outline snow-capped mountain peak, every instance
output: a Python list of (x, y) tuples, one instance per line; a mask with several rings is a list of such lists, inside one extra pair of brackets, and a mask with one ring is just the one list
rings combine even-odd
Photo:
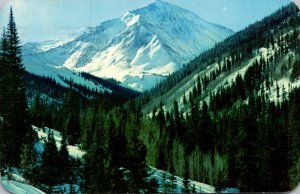
[(46, 73), (35, 70), (36, 65), (40, 67), (47, 65), (47, 68), (52, 67), (63, 67), (73, 71), (84, 71), (103, 78), (114, 78), (119, 81), (124, 85), (141, 91), (152, 87), (166, 75), (178, 69), (184, 64), (202, 52), (210, 48), (233, 33), (230, 29), (217, 25), (208, 22), (191, 12), (172, 4), (160, 0), (156, 0), (148, 6), (127, 12), (120, 18), (115, 19), (103, 22), (97, 27), (93, 27), (60, 40), (41, 43), (27, 44), (24, 47), (24, 61), (26, 69), (32, 73), (40, 75)]

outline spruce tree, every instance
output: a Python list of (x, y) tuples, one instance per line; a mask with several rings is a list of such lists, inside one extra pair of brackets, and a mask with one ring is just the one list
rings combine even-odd
[(160, 137), (162, 134), (166, 123), (165, 122), (165, 116), (164, 112), (163, 105), (162, 101), (160, 101), (160, 106), (158, 114), (159, 130)]
[(48, 138), (44, 146), (44, 150), (42, 156), (42, 178), (41, 182), (46, 185), (48, 186), (47, 191), (47, 193), (51, 193), (53, 188), (53, 186), (57, 185), (60, 181), (60, 177), (59, 176), (60, 174), (58, 166), (59, 158), (59, 154), (53, 134), (54, 133), (49, 132), (48, 134)]
[(296, 89), (291, 95), (290, 102), (289, 124), (289, 143), (290, 141), (289, 154), (290, 166), (289, 173), (290, 189), (293, 189), (299, 184), (300, 180), (300, 102), (299, 104), (300, 89)]
[(38, 182), (37, 178), (39, 173), (38, 170), (39, 165), (38, 164), (37, 155), (36, 151), (34, 147), (35, 139), (33, 135), (33, 132), (30, 131), (26, 136), (26, 140), (23, 144), (21, 150), (21, 154), (20, 158), (21, 158), (20, 166), (20, 170), (22, 173), (24, 178), (30, 182), (32, 184), (34, 184)]
[(32, 124), (33, 124), (39, 127), (45, 127), (43, 126), (44, 124), (44, 119), (43, 114), (44, 112), (42, 102), (39, 94), (37, 94), (34, 99), (33, 105), (31, 111)]
[(174, 102), (174, 106), (173, 104), (174, 110), (174, 118), (175, 124), (174, 128), (175, 132), (180, 138), (184, 138), (183, 135), (184, 137), (184, 133), (183, 128), (181, 124), (180, 112), (179, 111), (178, 103), (175, 99)]
[(134, 129), (135, 133), (135, 134), (132, 138), (129, 143), (127, 153), (128, 151), (128, 155), (130, 162), (128, 168), (130, 171), (130, 179), (129, 192), (134, 192), (145, 191), (147, 187), (148, 169), (148, 167), (146, 161), (147, 148), (146, 147), (138, 137), (137, 129)]
[(1, 165), (18, 166), (20, 161), (20, 157), (21, 147), (29, 129), (26, 96), (26, 91), (23, 78), (24, 70), (21, 55), (21, 48), (15, 22), (12, 7), (10, 11), (8, 26), (2, 38), (0, 61), (1, 68), (0, 85), (0, 114), (4, 121), (4, 125), (1, 132), (1, 139), (5, 139), (5, 142), (1, 140), (0, 151), (1, 155), (6, 159), (2, 160), (1, 158)]
[(80, 125), (80, 105), (77, 98), (76, 98), (73, 86), (73, 82), (71, 81), (70, 80), (70, 85), (68, 91), (65, 98), (63, 110), (64, 116), (63, 114), (64, 120), (64, 124), (69, 144), (73, 145), (78, 143), (79, 141), (80, 136), (81, 132)]
[(183, 192), (185, 193), (189, 193), (190, 192), (190, 188), (189, 173), (189, 167), (188, 160), (186, 155), (185, 153), (184, 167), (184, 171), (183, 184), (184, 188)]
[(60, 177), (61, 178), (60, 182), (63, 183), (69, 183), (71, 178), (72, 178), (71, 160), (68, 150), (67, 145), (66, 135), (64, 131), (63, 132), (63, 133), (60, 150), (59, 149), (59, 154), (58, 159), (59, 159), (57, 168), (58, 166), (60, 174), (59, 178)]

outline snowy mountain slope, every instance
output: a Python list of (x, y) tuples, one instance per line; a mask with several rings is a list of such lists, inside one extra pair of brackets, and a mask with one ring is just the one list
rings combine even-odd
[(26, 65), (26, 71), (27, 71), (35, 75), (52, 78), (59, 84), (65, 87), (68, 87), (69, 85), (65, 80), (69, 81), (70, 80), (79, 85), (84, 86), (92, 90), (100, 91), (103, 92), (105, 91), (111, 93), (112, 91), (108, 88), (105, 87), (100, 84), (97, 84), (91, 80), (86, 79), (79, 74), (78, 72), (74, 72), (65, 67), (61, 66), (41, 65), (34, 65), (33, 63), (29, 63)]
[[(195, 71), (180, 82), (165, 94), (151, 101), (143, 107), (143, 112), (152, 117), (152, 111), (155, 107), (158, 108), (161, 100), (164, 104), (164, 110), (170, 111), (173, 107), (174, 100), (176, 100), (179, 104), (181, 111), (188, 112), (190, 109), (183, 104), (183, 96), (187, 99), (190, 92), (192, 92), (198, 77), (202, 78), (206, 76), (209, 77), (224, 64), (224, 60), (219, 63), (217, 62), (210, 64), (204, 69), (199, 69)], [(261, 84), (261, 88), (258, 92), (258, 95), (264, 95), (268, 96), (269, 100), (273, 102), (280, 102), (287, 98), (289, 92), (295, 88), (300, 87), (300, 80), (299, 78), (293, 81), (290, 78), (293, 66), (286, 67), (287, 64), (299, 58), (299, 53), (291, 50), (282, 56), (278, 58), (274, 64), (273, 71), (274, 80), (270, 81), (270, 88), (267, 90), (263, 90), (266, 84), (266, 80)], [(263, 59), (271, 61), (276, 57), (276, 53), (279, 50), (278, 41), (274, 47), (265, 45), (267, 47), (262, 47), (253, 51), (253, 55), (240, 63), (230, 70), (222, 73), (209, 83), (207, 87), (200, 96), (199, 101), (206, 100), (204, 101), (209, 102), (211, 93), (216, 93), (219, 88), (226, 88), (232, 85), (238, 75), (244, 76), (249, 67), (253, 66), (255, 61), (259, 61)], [(281, 35), (282, 37), (292, 33), (294, 30), (290, 30)], [(288, 68), (286, 74), (281, 73), (283, 68)], [(299, 26), (296, 30), (300, 30)]]
[(109, 78), (114, 78), (123, 83), (124, 85), (141, 91), (152, 87), (166, 75), (178, 69), (184, 64), (202, 52), (210, 48), (233, 33), (230, 29), (207, 22), (190, 11), (162, 1), (156, 0), (155, 2), (143, 8), (127, 12), (123, 17), (103, 22), (99, 26), (87, 29), (83, 31), (69, 36), (60, 40), (44, 42), (45, 43), (32, 43), (24, 45), (24, 63), (27, 71), (40, 75), (49, 73), (51, 77), (57, 71), (63, 74), (60, 68), (76, 71), (84, 71), (100, 77)]

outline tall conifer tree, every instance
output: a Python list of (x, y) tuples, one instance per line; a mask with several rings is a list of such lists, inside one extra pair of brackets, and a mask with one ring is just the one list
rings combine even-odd
[(1, 66), (0, 88), (1, 92), (0, 99), (0, 114), (4, 121), (4, 124), (1, 133), (1, 139), (5, 139), (5, 142), (1, 140), (0, 151), (1, 155), (6, 159), (0, 161), (2, 165), (14, 166), (18, 166), (20, 161), (20, 154), (21, 146), (29, 129), (26, 96), (26, 90), (23, 78), (24, 70), (23, 63), (22, 65), (21, 48), (17, 31), (12, 8), (10, 10), (8, 26), (2, 38), (0, 62)]

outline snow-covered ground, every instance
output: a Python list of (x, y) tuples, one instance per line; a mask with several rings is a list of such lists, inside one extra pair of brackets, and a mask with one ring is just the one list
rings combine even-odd
[[(6, 180), (2, 180), (4, 181), (0, 181), (0, 182), (5, 188), (8, 191), (7, 194), (13, 193), (11, 194), (45, 194), (44, 192), (30, 185), (24, 183), (16, 182), (18, 181)], [(6, 194), (6, 191), (1, 190), (1, 188), (0, 187), (1, 194)]]
[[(49, 127), (44, 127), (44, 129), (33, 126), (33, 130), (34, 130), (37, 132), (39, 140), (40, 141), (35, 144), (35, 148), (38, 153), (42, 153), (44, 150), (44, 143), (48, 136), (49, 132), (53, 133), (54, 139), (56, 140), (56, 144), (58, 148), (60, 150), (62, 137), (60, 132), (56, 130), (48, 128)], [(81, 150), (76, 146), (69, 145), (67, 146), (69, 153), (69, 155), (74, 158), (82, 158), (82, 157), (85, 153), (85, 152)]]
[[(163, 179), (164, 175), (166, 178), (166, 182), (170, 184), (171, 184), (170, 178), (171, 176), (171, 174), (165, 171), (160, 170), (150, 166), (152, 174), (150, 177), (151, 178), (155, 178), (158, 182), (159, 188), (159, 192), (163, 192), (164, 183), (162, 182), (164, 181)], [(194, 187), (196, 192), (199, 193), (215, 193), (215, 189), (213, 186), (195, 181), (191, 180), (189, 180), (190, 191)], [(175, 188), (173, 192), (176, 193), (180, 193), (184, 191), (183, 178), (176, 176), (175, 177)], [(238, 189), (234, 188), (227, 188), (222, 192), (225, 193), (238, 193), (239, 191)]]
[(11, 176), (11, 180), (8, 180), (7, 176), (3, 177), (0, 176), (0, 194), (45, 194), (44, 192), (26, 183), (26, 181), (20, 174), (17, 169), (13, 169), (13, 172), (9, 175)]

